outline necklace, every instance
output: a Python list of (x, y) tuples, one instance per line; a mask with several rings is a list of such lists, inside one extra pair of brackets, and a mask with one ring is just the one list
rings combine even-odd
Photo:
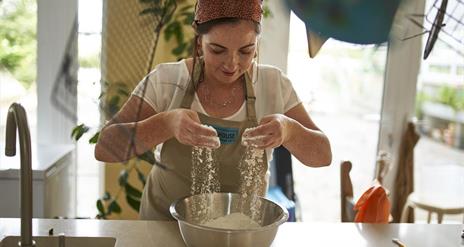
[(214, 100), (212, 96), (211, 91), (207, 84), (204, 84), (202, 88), (200, 89), (203, 91), (202, 96), (203, 102), (205, 102), (209, 103), (209, 104), (217, 107), (224, 108), (233, 103), (237, 97), (236, 98), (236, 93), (239, 87), (239, 83), (236, 84), (238, 85), (233, 86), (230, 96), (225, 99), (225, 100), (220, 102), (216, 100)]

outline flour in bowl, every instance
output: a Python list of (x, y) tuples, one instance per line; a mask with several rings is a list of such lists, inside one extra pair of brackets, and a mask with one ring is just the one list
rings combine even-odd
[(225, 229), (232, 229), (236, 230), (241, 229), (248, 229), (259, 228), (260, 226), (257, 222), (253, 220), (248, 216), (242, 213), (238, 212), (216, 218), (205, 222), (203, 225), (210, 227)]

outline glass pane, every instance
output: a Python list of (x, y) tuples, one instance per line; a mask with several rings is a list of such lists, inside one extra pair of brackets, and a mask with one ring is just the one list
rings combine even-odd
[[(436, 202), (438, 206), (459, 206), (464, 207), (464, 197), (461, 192), (464, 187), (464, 78), (463, 74), (464, 66), (464, 56), (462, 52), (464, 47), (464, 27), (462, 20), (464, 13), (464, 1), (449, 1), (444, 21), (446, 25), (440, 33), (434, 47), (427, 60), (422, 61), (417, 87), (416, 106), (416, 116), (418, 120), (418, 127), (421, 137), (415, 149), (415, 190), (422, 200)], [(426, 0), (426, 12), (427, 16), (424, 22), (424, 28), (430, 29), (439, 5), (442, 1)], [(462, 214), (460, 215), (445, 215), (444, 222), (462, 222)], [(425, 221), (427, 217), (426, 211), (416, 210), (416, 221)], [(423, 44), (425, 45), (428, 35), (423, 36)], [(461, 23), (456, 22), (460, 17)], [(436, 222), (436, 218), (431, 219)], [(458, 38), (459, 42), (454, 38)]]
[(37, 16), (36, 12), (37, 8), (35, 0), (4, 0), (0, 2), (0, 146), (3, 146), (5, 142), (5, 129), (7, 113), (9, 107), (13, 102), (17, 102), (23, 105), (26, 110), (33, 143), (36, 137), (36, 111), (37, 107), (36, 84), (36, 30)]
[(100, 125), (99, 98), (101, 92), (100, 81), (101, 76), (100, 65), (101, 38), (102, 20), (102, 0), (78, 0), (79, 7), (78, 11), (79, 21), (79, 34), (78, 38), (79, 46), (79, 69), (78, 76), (79, 80), (78, 85), (78, 123), (83, 123), (91, 128), (89, 133), (84, 135), (81, 140), (77, 143), (78, 147), (77, 186), (77, 214), (81, 217), (94, 217), (97, 213), (95, 203), (99, 196), (99, 164), (94, 157), (94, 145), (87, 142), (98, 129)]
[(309, 59), (304, 24), (292, 14), (290, 23), (290, 43), (288, 63), (288, 75), (316, 125), (327, 134), (331, 142), (333, 157), (332, 166), (325, 168), (307, 168), (294, 158), (293, 162), (295, 190), (300, 200), (303, 220), (308, 221), (325, 221), (340, 222), (340, 160), (350, 160), (353, 165), (351, 175), (356, 199), (369, 187), (374, 177), (375, 162), (377, 147), (385, 62), (386, 58), (386, 47), (362, 46), (345, 43), (330, 39), (323, 46), (316, 58)]

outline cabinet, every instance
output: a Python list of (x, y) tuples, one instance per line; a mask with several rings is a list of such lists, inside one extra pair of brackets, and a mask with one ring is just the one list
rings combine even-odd
[[(76, 156), (75, 145), (32, 145), (33, 192), (33, 218), (50, 218), (58, 216), (76, 217)], [(20, 168), (19, 148), (17, 156), (7, 158), (4, 154), (4, 146), (0, 146), (1, 150), (0, 159), (0, 217), (20, 217)]]

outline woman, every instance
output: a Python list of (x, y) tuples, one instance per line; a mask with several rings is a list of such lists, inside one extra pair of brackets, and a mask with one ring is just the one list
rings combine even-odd
[[(329, 141), (313, 122), (304, 108), (287, 77), (275, 67), (255, 64), (256, 53), (262, 15), (261, 0), (222, 0), (216, 1), (198, 0), (193, 26), (196, 33), (194, 57), (174, 63), (160, 64), (138, 85), (127, 102), (117, 114), (102, 130), (94, 153), (98, 160), (109, 162), (120, 162), (150, 150), (157, 146), (161, 151), (160, 163), (165, 165), (165, 169), (155, 166), (150, 173), (143, 193), (139, 218), (161, 220), (172, 219), (167, 208), (176, 199), (190, 194), (192, 162), (192, 146), (215, 147), (214, 137), (219, 135), (222, 144), (215, 150), (219, 172), (220, 191), (237, 192), (240, 185), (240, 174), (237, 167), (246, 149), (240, 144), (244, 129), (256, 127), (246, 133), (249, 138), (260, 136), (259, 142), (251, 143), (257, 148), (266, 150), (266, 158), (262, 160), (264, 169), (260, 174), (266, 174), (272, 148), (282, 145), (304, 164), (313, 167), (325, 166), (331, 164), (331, 154)], [(213, 130), (205, 125), (214, 126)]]

